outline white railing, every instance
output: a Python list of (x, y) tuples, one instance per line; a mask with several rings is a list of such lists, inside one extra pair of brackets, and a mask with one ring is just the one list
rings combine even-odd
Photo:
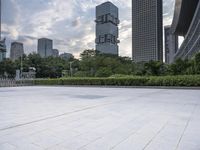
[(33, 80), (18, 80), (12, 79), (0, 78), (0, 87), (9, 87), (24, 86), (30, 86), (34, 85), (34, 84)]

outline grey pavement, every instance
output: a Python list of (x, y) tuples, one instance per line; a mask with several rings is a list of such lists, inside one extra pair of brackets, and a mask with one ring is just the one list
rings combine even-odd
[(174, 89), (150, 89), (124, 88), (70, 87), (14, 87), (12, 88), (0, 88), (0, 150), (200, 150), (200, 90)]

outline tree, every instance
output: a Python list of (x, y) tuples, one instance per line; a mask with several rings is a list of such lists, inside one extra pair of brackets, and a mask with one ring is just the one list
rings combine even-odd
[(189, 61), (186, 59), (187, 60), (177, 59), (174, 63), (169, 66), (169, 70), (172, 75), (180, 75), (187, 74), (187, 68), (190, 67)]
[(147, 75), (159, 76), (160, 75), (165, 74), (165, 67), (164, 63), (163, 63), (159, 61), (151, 61), (147, 63), (145, 63), (145, 70)]
[(195, 72), (198, 74), (200, 74), (200, 53), (198, 53), (195, 57), (194, 66), (195, 64)]
[(87, 59), (92, 57), (96, 56), (97, 51), (93, 49), (89, 50), (91, 49), (86, 49), (88, 50), (85, 50), (80, 54), (81, 60)]
[(101, 68), (97, 71), (95, 76), (98, 77), (108, 77), (112, 75), (112, 70), (110, 68), (104, 67), (102, 68)]
[[(180, 59), (176, 60), (173, 64), (168, 65), (158, 61), (155, 61), (135, 63), (128, 57), (119, 57), (115, 55), (109, 54), (104, 54), (97, 52), (99, 51), (91, 50), (85, 50), (81, 55), (81, 59), (79, 60), (77, 59), (65, 60), (58, 57), (57, 58), (51, 57), (46, 58), (42, 58), (37, 54), (33, 53), (28, 55), (29, 56), (24, 55), (22, 61), (23, 59), (23, 71), (29, 71), (29, 67), (33, 67), (36, 68), (36, 78), (53, 78), (62, 77), (64, 71), (69, 74), (70, 70), (70, 61), (73, 71), (73, 76), (82, 77), (106, 77), (117, 74), (126, 75), (142, 75), (140, 76), (149, 75), (155, 76), (164, 75), (172, 75), (195, 74), (200, 74), (200, 53), (195, 56), (194, 59), (188, 60), (184, 60)], [(3, 60), (5, 61), (0, 62), (0, 77), (5, 77), (5, 75), (12, 78), (16, 76), (15, 75), (16, 69), (21, 69), (21, 60), (20, 58), (14, 62), (9, 59)]]
[(0, 75), (1, 77), (5, 77), (5, 74), (9, 75), (7, 76), (13, 78), (15, 77), (15, 73), (16, 67), (14, 63), (15, 62), (13, 62), (9, 59), (5, 59), (4, 61), (0, 62)]

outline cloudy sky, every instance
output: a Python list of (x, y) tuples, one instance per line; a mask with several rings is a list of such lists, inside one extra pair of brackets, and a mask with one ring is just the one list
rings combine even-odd
[[(2, 30), (3, 36), (7, 38), (7, 43), (8, 53), (9, 55), (10, 44), (12, 41), (16, 41), (23, 42), (25, 49), (25, 53), (36, 52), (37, 48), (37, 39), (43, 37), (50, 38), (54, 40), (54, 48), (59, 49), (61, 53), (66, 52), (73, 53), (77, 58), (81, 52), (85, 49), (91, 49), (95, 47), (94, 41), (95, 37), (95, 6), (108, 0), (2, 0), (2, 9), (3, 13), (2, 20)], [(109, 0), (119, 7), (120, 18), (121, 22), (119, 26), (120, 34), (120, 56), (131, 56), (131, 12), (131, 0)], [(164, 10), (163, 14), (164, 18), (164, 24), (166, 25), (171, 24), (172, 19), (173, 15), (174, 0), (163, 0)]]

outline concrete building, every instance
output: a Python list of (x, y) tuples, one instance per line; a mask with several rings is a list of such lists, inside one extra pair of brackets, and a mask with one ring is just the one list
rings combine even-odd
[(171, 26), (165, 26), (164, 30), (165, 32), (165, 63), (170, 64), (174, 62), (174, 57), (178, 49), (178, 36), (173, 34), (171, 30)]
[(96, 50), (100, 51), (102, 53), (118, 55), (119, 51), (118, 44), (119, 43), (118, 36), (118, 28), (119, 20), (118, 9), (115, 5), (110, 2), (106, 2), (96, 7), (96, 21), (95, 19), (96, 25), (96, 41), (95, 39), (96, 46)]
[(3, 41), (1, 38), (1, 0), (0, 1), (0, 62), (4, 60), (6, 57), (6, 49), (5, 38)]
[(50, 39), (44, 38), (40, 38), (42, 39), (38, 39), (38, 49), (37, 47), (38, 51), (38, 54), (43, 58), (45, 58), (53, 55), (53, 50), (52, 52), (53, 46), (53, 41)]
[(6, 57), (6, 47), (5, 40), (0, 40), (0, 62), (4, 60)]
[(52, 56), (55, 57), (59, 57), (59, 50), (55, 49), (53, 49), (52, 52)]
[(60, 55), (61, 58), (67, 60), (72, 59), (70, 58), (74, 58), (74, 57), (71, 53), (64, 53)]
[(142, 61), (146, 62), (152, 60), (159, 61), (163, 61), (163, 20), (162, 13), (163, 15), (162, 4), (162, 0), (132, 0), (132, 36), (133, 34), (132, 40), (133, 50), (132, 54), (133, 56), (133, 60), (136, 62), (142, 62)]
[(1, 7), (2, 3), (1, 0), (0, 1), (0, 41), (1, 39), (1, 24), (2, 12)]
[(11, 60), (15, 61), (16, 60), (23, 56), (24, 52), (24, 50), (23, 43), (17, 42), (13, 42), (11, 43), (10, 56)]
[(189, 59), (193, 57), (196, 53), (200, 52), (200, 20), (199, 22), (200, 16), (200, 0), (191, 0), (193, 1), (185, 0), (176, 0), (175, 7), (174, 17), (172, 25), (172, 31), (175, 35), (184, 37), (184, 40), (182, 44), (176, 53), (174, 57), (175, 57), (175, 59), (181, 58), (184, 59)]

